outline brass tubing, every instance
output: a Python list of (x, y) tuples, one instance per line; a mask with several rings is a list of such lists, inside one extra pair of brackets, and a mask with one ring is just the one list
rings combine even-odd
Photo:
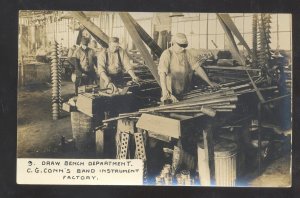
[[(217, 103), (206, 105), (204, 106), (211, 108), (236, 108), (236, 105), (232, 104), (231, 105), (228, 101), (228, 103)], [(202, 107), (200, 106), (195, 106), (193, 107), (188, 107), (174, 108), (175, 111), (175, 109), (178, 110), (199, 110)], [(197, 109), (198, 107), (199, 109)]]
[(169, 109), (183, 107), (187, 107), (203, 105), (215, 103), (220, 102), (234, 102), (238, 100), (237, 96), (229, 96), (221, 98), (220, 98), (208, 100), (195, 102), (191, 103), (186, 103), (180, 104), (176, 103), (174, 104), (168, 105), (157, 107), (149, 108), (145, 109), (141, 109), (140, 112), (146, 111), (147, 112), (163, 110), (164, 109)]
[(211, 99), (220, 97), (229, 96), (234, 94), (234, 91), (232, 90), (229, 90), (225, 91), (213, 93), (209, 93), (204, 95), (195, 95), (192, 97), (188, 96), (190, 97), (185, 97), (183, 101), (187, 102), (191, 101), (195, 101)]
[(214, 117), (216, 115), (216, 111), (211, 108), (203, 107), (202, 105), (201, 109), (187, 109), (189, 110), (182, 109), (178, 110), (176, 109), (162, 110), (158, 112), (171, 113), (202, 113), (211, 117)]

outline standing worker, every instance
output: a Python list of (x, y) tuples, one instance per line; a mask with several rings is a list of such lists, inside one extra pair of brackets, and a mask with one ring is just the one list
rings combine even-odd
[(160, 58), (158, 69), (158, 73), (159, 73), (162, 91), (162, 96), (161, 101), (171, 100), (173, 102), (177, 102), (177, 99), (181, 99), (184, 94), (189, 91), (192, 87), (192, 77), (194, 72), (203, 79), (206, 83), (212, 87), (216, 87), (219, 85), (209, 80), (201, 65), (203, 61), (198, 60), (192, 55), (188, 49), (184, 49), (188, 46), (188, 42), (185, 34), (181, 33), (177, 33), (172, 40), (173, 46), (163, 52)]
[[(164, 103), (170, 100), (174, 103), (181, 99), (185, 93), (191, 90), (192, 86), (192, 79), (194, 72), (207, 83), (210, 87), (217, 87), (218, 85), (210, 80), (201, 66), (204, 60), (199, 60), (192, 54), (190, 50), (185, 48), (189, 45), (185, 34), (181, 33), (178, 33), (173, 37), (172, 42), (173, 46), (163, 52), (160, 58), (158, 69), (158, 71), (160, 78), (162, 93), (161, 101)], [(190, 165), (194, 158), (190, 156), (196, 155), (195, 154), (194, 150), (188, 152), (184, 151), (180, 151), (180, 153), (185, 153), (185, 159), (176, 165), (176, 163), (172, 164), (172, 167), (177, 167), (173, 170), (175, 170), (183, 164), (184, 164), (187, 169), (191, 169)], [(190, 148), (194, 148), (195, 142), (187, 141), (187, 138), (183, 139), (180, 137), (177, 142), (178, 147), (182, 149), (182, 142), (189, 143)], [(176, 154), (174, 151), (173, 155), (173, 159), (179, 158), (180, 154)], [(162, 144), (158, 146), (162, 147), (165, 145)], [(173, 160), (174, 162), (177, 160)]]
[(98, 68), (98, 73), (100, 77), (100, 86), (101, 88), (105, 88), (109, 87), (113, 89), (114, 93), (118, 93), (118, 90), (116, 86), (124, 83), (123, 77), (123, 73), (126, 72), (131, 76), (133, 82), (138, 82), (140, 79), (136, 76), (130, 63), (129, 57), (128, 56), (125, 50), (122, 49), (119, 45), (119, 38), (115, 37), (111, 37), (109, 40), (109, 48), (100, 52), (97, 58)]
[(96, 59), (94, 50), (88, 47), (88, 39), (83, 37), (81, 41), (81, 46), (76, 50), (75, 57), (76, 58), (75, 65), (76, 80), (75, 81), (75, 93), (77, 96), (78, 92), (78, 87), (80, 86), (93, 84), (96, 80), (95, 63), (96, 63), (95, 59)]

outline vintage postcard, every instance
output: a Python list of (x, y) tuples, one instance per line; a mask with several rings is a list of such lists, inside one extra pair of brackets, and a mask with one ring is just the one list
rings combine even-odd
[(18, 47), (17, 168), (17, 184), (70, 185), (118, 185), (197, 186), (254, 187), (291, 187), (292, 137), (292, 56), (293, 52), (292, 37), (292, 15), (287, 13), (215, 13), (141, 12), (65, 11), (41, 10), (19, 10)]

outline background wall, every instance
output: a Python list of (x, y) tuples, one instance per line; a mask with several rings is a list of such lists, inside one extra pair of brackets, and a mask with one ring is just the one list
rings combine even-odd
[[(212, 40), (216, 43), (219, 49), (228, 49), (228, 47), (224, 32), (214, 13), (183, 13), (184, 16), (180, 17), (169, 17), (170, 13), (130, 13), (145, 30), (149, 35), (153, 36), (153, 31), (160, 31), (164, 30), (171, 31), (171, 35), (181, 32), (186, 34), (190, 43), (189, 47), (194, 48), (215, 49), (215, 47), (211, 41)], [(120, 38), (121, 45), (126, 48), (132, 49), (133, 47), (132, 41), (126, 29), (125, 29), (122, 21), (117, 13), (109, 12), (84, 12), (89, 16), (91, 21), (101, 28), (108, 36), (116, 36)], [(272, 19), (271, 28), (271, 49), (282, 49), (290, 51), (292, 48), (292, 31), (291, 33), (292, 22), (290, 14), (271, 14)], [(57, 22), (53, 21), (44, 25), (46, 27), (36, 26), (37, 29), (44, 28), (46, 32), (46, 42), (50, 41), (54, 38), (65, 47), (70, 47), (75, 44), (78, 32), (75, 28), (79, 25), (74, 19), (63, 19)], [(253, 14), (241, 13), (235, 13), (230, 15), (239, 30), (250, 47), (252, 49), (252, 20)]]

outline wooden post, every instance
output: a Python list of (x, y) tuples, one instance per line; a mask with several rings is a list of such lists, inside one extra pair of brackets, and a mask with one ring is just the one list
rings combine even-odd
[(237, 37), (241, 44), (243, 44), (243, 45), (246, 49), (249, 55), (252, 57), (252, 52), (248, 45), (241, 34), (240, 33), (234, 23), (229, 15), (230, 14), (217, 14), (226, 24), (231, 30), (233, 34)]
[[(199, 174), (201, 170), (202, 173), (201, 178), (201, 185), (208, 186), (212, 185), (212, 181), (214, 181), (214, 153), (212, 131), (213, 133), (212, 128), (211, 122), (203, 131), (204, 151), (204, 155), (203, 153), (203, 149), (201, 153), (201, 148), (198, 148), (198, 160)], [(202, 168), (200, 171), (200, 166), (204, 166)]]
[(96, 153), (98, 157), (103, 157), (104, 155), (104, 132), (105, 130), (102, 126), (101, 128), (96, 130), (95, 134), (96, 144)]
[[(229, 15), (223, 15), (217, 14), (217, 17), (224, 30), (226, 36), (229, 42), (230, 51), (231, 51), (233, 57), (239, 61), (243, 66), (246, 66), (246, 62), (244, 57), (242, 57), (239, 51), (235, 41), (231, 30), (230, 29), (230, 28), (238, 32), (235, 33), (236, 36), (239, 35), (238, 31), (236, 27), (231, 20)], [(245, 70), (251, 82), (252, 86), (253, 86), (260, 101), (260, 102), (264, 102), (265, 100), (261, 93), (258, 89), (256, 85), (253, 81), (248, 71), (246, 70)], [(230, 27), (229, 29), (228, 24), (229, 22)], [(224, 18), (225, 16), (225, 20), (224, 22)], [(240, 38), (238, 39), (242, 39), (244, 38)], [(252, 53), (251, 54), (252, 56)]]
[(102, 47), (108, 48), (108, 42), (109, 38), (103, 31), (87, 18), (83, 12), (75, 11), (69, 11), (69, 14), (74, 18), (80, 22), (83, 26), (89, 30), (89, 32), (92, 32), (92, 34), (98, 37), (101, 41), (100, 45), (101, 43)]
[(220, 14), (217, 14), (217, 18), (218, 18), (220, 23), (224, 30), (226, 36), (228, 40), (230, 51), (232, 54), (233, 58), (239, 61), (241, 63), (239, 64), (245, 65), (245, 60), (242, 58), (241, 57), (240, 53), (236, 44), (233, 36), (230, 30), (219, 15)]
[(157, 67), (152, 58), (146, 47), (138, 33), (134, 25), (130, 19), (130, 17), (128, 13), (121, 12), (119, 14), (123, 22), (133, 41), (139, 50), (145, 60), (147, 66), (157, 82), (160, 84), (160, 81), (157, 69)]
[(160, 57), (163, 51), (164, 50), (160, 48), (155, 40), (151, 38), (151, 36), (137, 23), (138, 22), (134, 20), (131, 15), (128, 14), (129, 18), (134, 25), (137, 31), (141, 38), (155, 54), (158, 57)]

